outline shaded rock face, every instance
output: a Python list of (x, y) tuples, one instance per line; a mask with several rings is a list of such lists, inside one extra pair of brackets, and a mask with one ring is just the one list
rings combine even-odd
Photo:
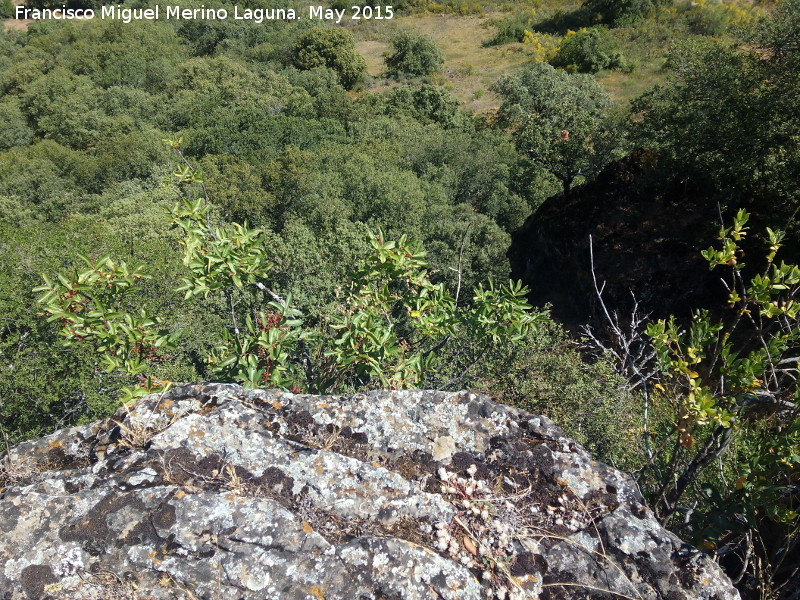
[(718, 236), (719, 218), (716, 200), (710, 196), (711, 191), (692, 179), (661, 172), (650, 152), (639, 150), (629, 157), (609, 166), (591, 183), (576, 189), (569, 199), (558, 196), (547, 200), (512, 237), (512, 244), (508, 252), (513, 278), (521, 280), (531, 288), (530, 301), (536, 305), (553, 304), (552, 314), (573, 328), (591, 322), (596, 325), (603, 323), (592, 279), (589, 237), (593, 239), (595, 272), (599, 285), (605, 284), (604, 301), (609, 308), (619, 310), (621, 316), (628, 315), (633, 305), (632, 292), (645, 313), (651, 313), (654, 318), (663, 318), (673, 314), (683, 319), (689, 316), (691, 309), (722, 307), (727, 296), (718, 272), (710, 272), (700, 252), (713, 244)]
[(715, 563), (659, 526), (629, 476), (595, 461), (547, 419), (495, 403), (480, 394), (417, 391), (377, 392), (349, 397), (325, 397), (246, 389), (230, 384), (199, 384), (148, 397), (108, 421), (66, 430), (14, 447), (4, 459), (5, 480), (0, 495), (0, 599), (240, 599), (377, 600), (525, 598), (560, 599), (604, 598), (733, 600), (740, 597)]

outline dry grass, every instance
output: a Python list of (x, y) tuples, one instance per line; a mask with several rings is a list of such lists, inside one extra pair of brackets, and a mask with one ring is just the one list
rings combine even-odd
[(3, 23), (3, 27), (7, 30), (18, 30), (22, 31), (27, 30), (32, 20), (14, 19), (6, 19)]
[[(357, 51), (366, 59), (369, 75), (375, 79), (369, 90), (378, 92), (396, 86), (397, 82), (386, 78), (383, 56), (389, 46), (388, 41), (394, 32), (404, 29), (410, 29), (430, 35), (443, 53), (445, 61), (441, 72), (431, 76), (431, 83), (448, 88), (464, 109), (476, 114), (491, 113), (500, 106), (500, 98), (487, 90), (502, 76), (520, 69), (534, 60), (534, 48), (530, 44), (512, 43), (488, 47), (483, 45), (495, 36), (496, 28), (493, 24), (511, 13), (489, 13), (485, 15), (461, 16), (453, 14), (438, 15), (430, 14), (399, 16), (389, 22), (361, 24), (352, 28), (358, 40)], [(620, 48), (626, 57), (632, 55), (636, 67), (632, 72), (605, 71), (598, 74), (597, 78), (616, 102), (625, 105), (666, 76), (662, 69), (667, 46), (651, 47), (652, 43), (624, 39), (625, 35), (620, 33)]]
[[(33, 22), (32, 20), (12, 19), (6, 19), (3, 23), (3, 27), (7, 30), (27, 30), (28, 26)], [(25, 0), (12, 0), (12, 4), (16, 6), (25, 4)]]
[[(77, 588), (63, 589), (60, 583), (46, 585), (44, 591), (57, 600), (66, 600), (77, 597), (86, 600), (157, 600), (152, 594), (140, 592), (135, 576), (124, 577), (110, 571), (91, 572), (81, 569), (75, 573), (82, 579)], [(164, 573), (158, 583), (162, 590), (171, 590), (172, 596), (184, 600), (198, 600), (198, 598), (187, 589), (179, 585), (171, 575)]]
[[(134, 413), (128, 404), (123, 405), (126, 411), (126, 418), (122, 420), (111, 420), (115, 425), (119, 426), (122, 436), (119, 443), (133, 450), (144, 449), (154, 436), (170, 427), (180, 416), (173, 414), (169, 421), (156, 425), (153, 420), (157, 411), (160, 412), (159, 407), (166, 393), (171, 387), (171, 382), (167, 382), (167, 384), (160, 393), (158, 400), (150, 410), (148, 416), (142, 420), (139, 415)], [(141, 405), (136, 412), (147, 411), (145, 407)]]
[(12, 458), (11, 451), (11, 447), (6, 432), (0, 428), (0, 436), (2, 439), (2, 454), (0, 454), (0, 492), (6, 487), (29, 478), (36, 473), (41, 471), (42, 467), (33, 460), (27, 457), (16, 458)]
[(82, 580), (77, 588), (63, 589), (60, 583), (48, 584), (43, 588), (49, 597), (61, 600), (76, 597), (76, 593), (81, 598), (87, 600), (156, 600), (150, 595), (144, 595), (137, 593), (137, 586), (133, 581), (129, 581), (118, 575), (109, 571), (102, 571), (94, 573), (80, 569), (76, 573)]
[[(503, 75), (514, 72), (534, 60), (532, 44), (510, 43), (492, 47), (483, 46), (498, 32), (494, 23), (517, 14), (533, 14), (531, 30), (548, 31), (556, 35), (563, 35), (570, 20), (551, 19), (560, 13), (569, 14), (581, 5), (581, 0), (522, 0), (512, 5), (505, 3), (499, 11), (480, 15), (434, 14), (400, 15), (389, 21), (362, 22), (350, 24), (359, 42), (357, 48), (367, 61), (369, 74), (378, 79), (371, 90), (378, 91), (398, 84), (385, 79), (383, 57), (392, 34), (398, 30), (411, 29), (430, 35), (441, 49), (445, 59), (442, 72), (433, 76), (430, 82), (448, 88), (465, 109), (474, 113), (489, 113), (499, 105), (500, 99), (486, 90)], [(651, 87), (666, 80), (665, 61), (670, 46), (687, 35), (685, 21), (673, 10), (653, 19), (648, 19), (627, 27), (609, 29), (609, 35), (615, 39), (629, 69), (599, 72), (596, 77), (618, 104), (624, 107)], [(757, 18), (764, 9), (745, 0), (728, 4)], [(485, 2), (486, 10), (498, 5)]]
[(0, 492), (4, 488), (8, 486), (27, 479), (41, 471), (41, 467), (32, 460), (28, 459), (12, 459), (11, 455), (7, 453), (0, 458)]
[(492, 13), (484, 16), (432, 15), (428, 14), (397, 17), (390, 25), (368, 28), (355, 27), (354, 32), (360, 40), (356, 48), (366, 60), (369, 74), (376, 78), (376, 83), (370, 89), (377, 92), (395, 84), (384, 79), (385, 66), (383, 60), (383, 54), (388, 47), (388, 39), (395, 30), (412, 29), (430, 35), (443, 53), (445, 60), (442, 71), (432, 77), (432, 83), (443, 86), (449, 90), (465, 109), (474, 113), (488, 113), (500, 106), (500, 99), (487, 89), (504, 74), (519, 69), (531, 60), (532, 49), (522, 44), (514, 43), (496, 47), (483, 47), (495, 34), (495, 28), (491, 24), (491, 20), (503, 17), (503, 13)]
[(618, 104), (626, 105), (656, 84), (662, 82), (666, 74), (657, 68), (646, 68), (638, 70), (633, 73), (627, 73), (619, 71), (604, 71), (597, 74), (597, 79)]

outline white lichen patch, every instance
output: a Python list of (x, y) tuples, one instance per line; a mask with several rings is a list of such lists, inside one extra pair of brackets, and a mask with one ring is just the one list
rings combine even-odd
[(568, 538), (576, 545), (591, 552), (595, 552), (602, 551), (598, 537), (593, 536), (587, 531), (579, 531)]
[(397, 539), (361, 538), (339, 549), (338, 554), (346, 564), (359, 567), (369, 566), (369, 577), (377, 587), (389, 595), (395, 595), (406, 600), (428, 600), (431, 596), (431, 587), (435, 581), (445, 581), (446, 585), (436, 585), (438, 597), (450, 600), (485, 600), (484, 588), (467, 569), (458, 564), (431, 553), (425, 548)]
[(251, 569), (251, 565), (247, 564), (240, 564), (237, 573), (238, 578), (247, 589), (253, 591), (258, 591), (262, 590), (270, 584), (272, 580), (270, 570), (262, 568)]
[(83, 554), (80, 548), (76, 546), (58, 549), (61, 558), (54, 571), (57, 576), (64, 577), (73, 575), (77, 572), (86, 568), (83, 558)]
[(456, 452), (456, 444), (454, 439), (449, 436), (440, 436), (433, 441), (432, 448), (432, 452), (433, 459), (439, 462), (445, 461), (449, 461), (450, 457)]
[(153, 468), (147, 467), (136, 473), (127, 479), (127, 484), (134, 486), (140, 485), (143, 483), (149, 483), (153, 481), (157, 476), (157, 472)]
[(599, 477), (596, 472), (580, 469), (567, 469), (560, 472), (560, 477), (579, 498), (585, 498), (592, 490), (602, 489), (604, 482)]
[[(293, 482), (291, 492), (295, 497), (305, 490), (317, 506), (342, 518), (350, 518), (358, 514), (362, 518), (382, 518), (390, 523), (404, 517), (432, 520), (447, 518), (453, 513), (452, 507), (437, 495), (421, 492), (405, 478), (382, 467), (331, 451), (309, 448), (304, 452), (298, 443), (274, 438), (260, 431), (242, 430), (230, 413), (231, 407), (224, 407), (206, 415), (189, 415), (153, 439), (151, 448), (159, 451), (184, 446), (194, 452), (198, 459), (210, 454), (223, 455), (228, 464), (244, 468), (256, 477), (261, 477), (267, 468), (278, 468)], [(254, 415), (254, 410), (241, 406), (239, 410), (246, 416)], [(203, 440), (197, 446), (191, 442), (192, 436)], [(448, 447), (454, 451), (455, 446), (452, 440)]]

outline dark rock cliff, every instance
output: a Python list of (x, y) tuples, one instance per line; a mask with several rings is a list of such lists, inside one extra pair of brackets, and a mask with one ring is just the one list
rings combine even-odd
[(692, 179), (662, 172), (649, 152), (641, 149), (629, 157), (607, 167), (595, 181), (576, 189), (568, 200), (559, 195), (546, 201), (513, 236), (509, 256), (513, 278), (520, 279), (531, 288), (531, 301), (537, 305), (552, 303), (554, 316), (572, 327), (596, 320), (599, 315), (591, 270), (589, 240), (591, 235), (594, 254), (595, 274), (600, 285), (605, 284), (603, 297), (608, 307), (616, 309), (624, 316), (631, 310), (633, 293), (643, 309), (654, 317), (665, 317), (671, 314), (686, 318), (692, 308), (720, 306), (727, 296), (717, 273), (711, 273), (699, 252), (714, 243), (719, 227), (719, 212), (710, 191)]
[(148, 397), (105, 422), (64, 430), (39, 440), (18, 445), (3, 458), (4, 487), (0, 491), (0, 599), (52, 599), (379, 599), (600, 598), (736, 600), (739, 596), (715, 563), (659, 526), (629, 476), (597, 462), (545, 418), (497, 404), (479, 394), (416, 391), (371, 393), (349, 397), (323, 397), (248, 390), (235, 385), (199, 384)]

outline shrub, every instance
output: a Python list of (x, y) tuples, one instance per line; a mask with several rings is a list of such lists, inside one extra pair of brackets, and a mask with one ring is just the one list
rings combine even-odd
[(446, 127), (452, 127), (457, 125), (459, 121), (458, 103), (449, 92), (441, 88), (426, 84), (418, 87), (399, 87), (387, 94), (387, 106), (392, 111), (405, 112), (421, 122), (434, 122)]
[[(763, 407), (769, 407), (767, 419), (779, 434), (797, 419), (794, 403), (798, 395), (795, 354), (800, 338), (800, 304), (794, 298), (800, 286), (800, 266), (775, 261), (785, 233), (767, 228), (766, 235), (769, 245), (764, 269), (751, 277), (745, 278), (741, 244), (747, 234), (749, 214), (741, 209), (734, 218), (732, 226), (720, 230), (721, 249), (712, 247), (701, 253), (712, 269), (727, 269), (730, 275), (722, 280), (729, 291), (728, 303), (736, 315), (727, 322), (713, 320), (708, 310), (697, 310), (688, 328), (682, 328), (674, 317), (653, 322), (647, 327), (647, 335), (652, 338), (657, 364), (662, 374), (662, 394), (673, 403), (676, 413), (674, 434), (678, 444), (671, 460), (677, 462), (682, 452), (690, 461), (679, 479), (665, 485), (663, 494), (655, 505), (657, 515), (672, 515), (698, 473), (725, 452), (734, 429), (749, 430), (763, 418)], [(790, 446), (767, 483), (745, 477), (754, 497), (768, 498), (776, 518), (779, 502), (772, 497), (781, 478), (790, 485), (794, 463), (800, 464), (799, 448)], [(796, 519), (797, 513), (784, 505), (785, 518)], [(739, 464), (740, 473), (748, 474), (754, 467)], [(714, 442), (701, 445), (700, 440), (709, 434)]]
[(576, 32), (570, 30), (560, 43), (558, 52), (552, 63), (572, 71), (595, 73), (603, 69), (614, 69), (623, 67), (622, 56), (616, 49), (606, 30), (600, 27), (582, 28)]
[(701, 2), (689, 2), (681, 4), (677, 8), (678, 19), (682, 22), (690, 34), (706, 36), (721, 36), (726, 33), (734, 20), (740, 20), (742, 13), (740, 8), (738, 16), (723, 3), (710, 3), (703, 1)]
[[(291, 306), (291, 296), (282, 298), (263, 284), (271, 269), (264, 259), (262, 232), (238, 224), (207, 230), (204, 220), (211, 207), (201, 199), (185, 202), (172, 211), (174, 224), (184, 231), (185, 262), (191, 273), (177, 290), (185, 292), (185, 297), (224, 293), (233, 319), (220, 344), (207, 356), (213, 377), (241, 382), (247, 386), (289, 387), (323, 393), (343, 389), (380, 387), (397, 389), (417, 386), (424, 375), (442, 360), (441, 350), (453, 335), (466, 331), (475, 343), (490, 346), (522, 340), (544, 315), (530, 312), (525, 296), (529, 290), (518, 284), (476, 286), (471, 303), (460, 308), (442, 283), (433, 283), (423, 250), (404, 236), (397, 241), (385, 241), (382, 233), (368, 237), (373, 251), (351, 275), (347, 296), (335, 312), (325, 317), (321, 329), (304, 328), (301, 312)], [(46, 293), (39, 299), (49, 322), (58, 321), (66, 346), (89, 344), (110, 371), (119, 370), (130, 376), (145, 373), (161, 360), (160, 349), (174, 349), (177, 336), (159, 328), (161, 321), (141, 310), (139, 316), (124, 312), (123, 301), (146, 275), (104, 255), (95, 261), (82, 256), (89, 269), (70, 277), (59, 274), (34, 290)], [(232, 291), (250, 284), (273, 298), (254, 314), (238, 311)], [(123, 399), (131, 399), (163, 388), (163, 381), (142, 378), (141, 386), (123, 389)]]
[(18, 103), (12, 98), (6, 98), (0, 104), (0, 122), (4, 123), (3, 127), (0, 131), (0, 150), (4, 150), (19, 146), (28, 145), (33, 137), (33, 131), (28, 125), (24, 115), (20, 109)]
[[(238, 224), (211, 226), (212, 210), (200, 172), (193, 168), (181, 151), (182, 140), (166, 140), (183, 162), (173, 174), (187, 197), (171, 211), (173, 225), (183, 233), (184, 263), (189, 272), (176, 291), (184, 292), (186, 302), (195, 296), (216, 297), (228, 307), (230, 322), (224, 336), (207, 358), (212, 376), (254, 387), (280, 387), (320, 392), (377, 387), (412, 388), (441, 360), (441, 350), (453, 335), (465, 330), (479, 344), (513, 343), (523, 338), (545, 315), (531, 312), (525, 297), (529, 291), (520, 284), (475, 286), (470, 302), (458, 303), (442, 282), (434, 282), (422, 248), (403, 236), (397, 241), (386, 241), (382, 232), (368, 235), (372, 253), (350, 274), (345, 299), (324, 315), (316, 328), (307, 328), (288, 294), (285, 298), (267, 287), (273, 266), (267, 258), (269, 232)], [(49, 321), (58, 321), (67, 345), (91, 345), (109, 370), (138, 376), (160, 361), (159, 349), (174, 349), (176, 336), (159, 328), (161, 321), (142, 310), (138, 316), (125, 312), (125, 299), (145, 277), (140, 268), (131, 269), (105, 255), (96, 260), (83, 257), (89, 269), (70, 277), (59, 274), (36, 289), (45, 293), (39, 300)], [(124, 390), (124, 398), (132, 398), (160, 388), (148, 379), (146, 384)], [(199, 187), (203, 196), (193, 200), (192, 192)]]
[(295, 44), (293, 52), (293, 62), (300, 70), (306, 70), (322, 67), (330, 68), (337, 73), (340, 83), (347, 89), (351, 89), (360, 82), (366, 73), (366, 63), (363, 57), (356, 52), (353, 35), (347, 30), (339, 28), (325, 27), (312, 29), (299, 37)]
[(729, 315), (712, 316), (710, 310), (695, 310), (687, 323), (673, 317), (649, 323), (644, 338), (636, 316), (626, 324), (606, 310), (611, 345), (599, 344), (633, 386), (642, 389), (646, 409), (642, 434), (647, 461), (636, 477), (658, 520), (705, 550), (718, 549), (732, 577), (749, 579), (748, 588), (758, 590), (758, 598), (776, 598), (793, 574), (773, 557), (797, 555), (800, 497), (796, 483), (800, 465), (800, 413), (798, 409), (797, 352), (800, 341), (800, 304), (796, 299), (800, 286), (800, 266), (776, 260), (785, 233), (767, 228), (762, 240), (768, 248), (759, 258), (759, 268), (744, 267), (742, 244), (748, 234), (748, 212), (739, 210), (730, 226), (720, 228), (719, 244), (702, 252), (711, 270), (722, 270), (721, 280), (727, 290)]
[(440, 51), (430, 36), (409, 31), (402, 31), (391, 38), (390, 43), (391, 49), (384, 58), (390, 74), (395, 77), (400, 75), (423, 76), (438, 71), (444, 60)]
[(593, 21), (606, 23), (615, 26), (624, 26), (629, 25), (651, 12), (660, 4), (670, 4), (672, 0), (586, 0), (581, 8), (590, 15)]
[(485, 43), (486, 46), (494, 46), (514, 42), (524, 42), (525, 32), (533, 29), (533, 18), (535, 13), (529, 12), (523, 13), (517, 13), (495, 23), (497, 28), (497, 32), (495, 36)]
[(550, 34), (544, 33), (532, 32), (525, 29), (522, 42), (528, 46), (534, 59), (538, 62), (547, 62), (555, 58), (559, 49), (559, 38)]
[[(91, 345), (101, 357), (107, 373), (118, 370), (129, 376), (141, 375), (159, 362), (161, 349), (175, 349), (176, 336), (163, 329), (158, 329), (161, 320), (150, 315), (142, 307), (137, 314), (126, 313), (124, 307), (126, 298), (135, 290), (136, 283), (148, 276), (142, 274), (142, 267), (130, 268), (123, 262), (115, 263), (107, 254), (95, 259), (80, 255), (87, 268), (70, 276), (59, 274), (53, 280), (43, 275), (44, 285), (35, 288), (33, 292), (45, 292), (37, 301), (44, 305), (42, 314), (50, 322), (58, 321), (64, 345), (68, 347), (81, 342)], [(146, 385), (122, 390), (122, 399), (127, 400), (161, 388), (160, 384), (154, 384), (148, 379)]]

